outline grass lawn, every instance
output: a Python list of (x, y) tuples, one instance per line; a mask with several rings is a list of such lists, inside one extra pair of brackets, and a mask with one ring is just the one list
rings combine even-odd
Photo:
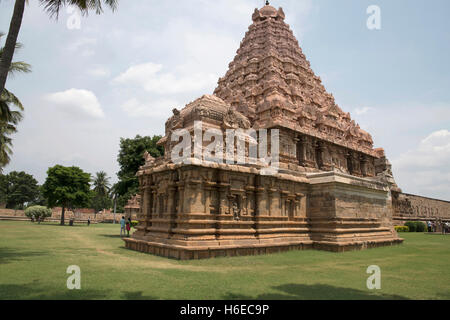
[[(0, 222), (0, 299), (308, 299), (450, 299), (450, 236), (401, 233), (406, 242), (402, 245), (340, 254), (320, 251), (293, 251), (275, 255), (225, 258), (195, 261), (176, 261), (127, 250), (119, 236), (119, 227), (115, 225), (101, 225), (62, 227), (52, 224), (33, 224), (29, 222)], [(369, 291), (366, 286), (366, 268), (371, 265), (379, 265), (382, 273), (382, 290)], [(81, 290), (68, 290), (66, 286), (68, 275), (66, 271), (69, 265), (78, 265), (81, 269)]]

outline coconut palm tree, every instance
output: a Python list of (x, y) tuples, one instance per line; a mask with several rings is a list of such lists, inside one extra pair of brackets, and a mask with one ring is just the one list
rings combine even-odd
[(3, 171), (3, 167), (7, 165), (10, 161), (10, 156), (12, 153), (12, 140), (10, 137), (10, 135), (18, 131), (15, 126), (21, 118), (21, 114), (14, 110), (13, 114), (16, 120), (14, 122), (10, 122), (0, 121), (0, 173), (4, 172)]
[[(11, 19), (9, 31), (6, 42), (3, 56), (0, 62), (0, 93), (2, 93), (5, 87), (6, 82), (16, 46), (18, 37), (22, 22), (25, 8), (26, 0), (15, 0), (15, 4), (13, 14)], [(90, 10), (94, 10), (98, 14), (103, 13), (103, 6), (105, 5), (109, 7), (113, 10), (115, 10), (117, 6), (118, 0), (39, 0), (45, 11), (47, 11), (51, 17), (55, 16), (57, 19), (60, 9), (64, 6), (70, 5), (78, 7), (83, 14), (87, 14)]]
[(109, 197), (109, 193), (111, 184), (110, 183), (110, 179), (105, 172), (101, 171), (96, 174), (93, 180), (93, 196), (91, 199), (91, 206), (95, 209), (96, 213), (102, 210), (111, 208), (112, 201)]
[[(19, 99), (12, 93), (5, 88), (0, 97), (0, 173), (3, 167), (7, 165), (10, 161), (10, 157), (12, 153), (12, 140), (9, 135), (17, 132), (16, 126), (22, 118), (22, 111), (25, 109)], [(22, 73), (26, 73), (31, 72), (31, 66), (24, 62), (14, 62), (10, 65), (9, 74)], [(0, 47), (0, 61), (2, 60), (4, 49)], [(15, 45), (17, 49), (21, 47), (20, 43)], [(4, 34), (0, 33), (0, 40)], [(14, 106), (17, 110), (13, 109)]]
[(98, 195), (102, 197), (107, 197), (110, 189), (111, 184), (110, 182), (110, 178), (108, 177), (106, 172), (101, 171), (97, 173), (96, 174), (96, 175), (93, 182), (94, 189), (93, 189), (97, 194)]

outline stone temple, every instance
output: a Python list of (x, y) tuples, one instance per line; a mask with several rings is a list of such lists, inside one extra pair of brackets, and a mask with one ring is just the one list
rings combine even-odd
[[(296, 249), (319, 249), (340, 252), (402, 243), (393, 227), (393, 194), (401, 192), (393, 178), (390, 165), (382, 149), (374, 149), (371, 135), (360, 128), (336, 103), (332, 95), (327, 93), (319, 77), (315, 75), (285, 19), (284, 11), (267, 5), (253, 13), (253, 21), (224, 77), (220, 79), (213, 95), (205, 95), (189, 104), (182, 111), (174, 110), (174, 115), (166, 122), (166, 135), (159, 143), (166, 148), (165, 158), (155, 159), (146, 153), (146, 163), (138, 173), (140, 184), (140, 203), (138, 231), (130, 238), (124, 240), (129, 249), (177, 259), (197, 259), (224, 256), (263, 254)], [(173, 141), (173, 131), (184, 128), (193, 134), (196, 121), (202, 121), (202, 131), (213, 128), (224, 133), (229, 129), (279, 129), (279, 171), (275, 174), (263, 174), (264, 164), (232, 164), (195, 161), (188, 163), (174, 163), (171, 159), (171, 152), (179, 140)]]

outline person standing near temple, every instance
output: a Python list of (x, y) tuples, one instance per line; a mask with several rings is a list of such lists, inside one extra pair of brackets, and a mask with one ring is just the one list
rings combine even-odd
[(91, 223), (90, 218), (91, 217), (88, 217), (88, 220), (87, 223), (89, 227)]
[(131, 236), (130, 235), (131, 225), (131, 220), (129, 217), (127, 223), (126, 221), (126, 225), (127, 237)]
[(126, 233), (125, 232), (126, 228), (125, 230), (126, 223), (125, 218), (123, 215), (120, 221), (120, 228), (121, 226), (120, 233), (121, 238), (122, 236), (122, 231), (123, 233), (124, 237)]

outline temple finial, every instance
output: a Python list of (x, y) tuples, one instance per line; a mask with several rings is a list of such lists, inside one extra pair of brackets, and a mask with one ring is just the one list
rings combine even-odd
[(266, 5), (270, 5), (270, 4), (269, 0), (266, 0)]

